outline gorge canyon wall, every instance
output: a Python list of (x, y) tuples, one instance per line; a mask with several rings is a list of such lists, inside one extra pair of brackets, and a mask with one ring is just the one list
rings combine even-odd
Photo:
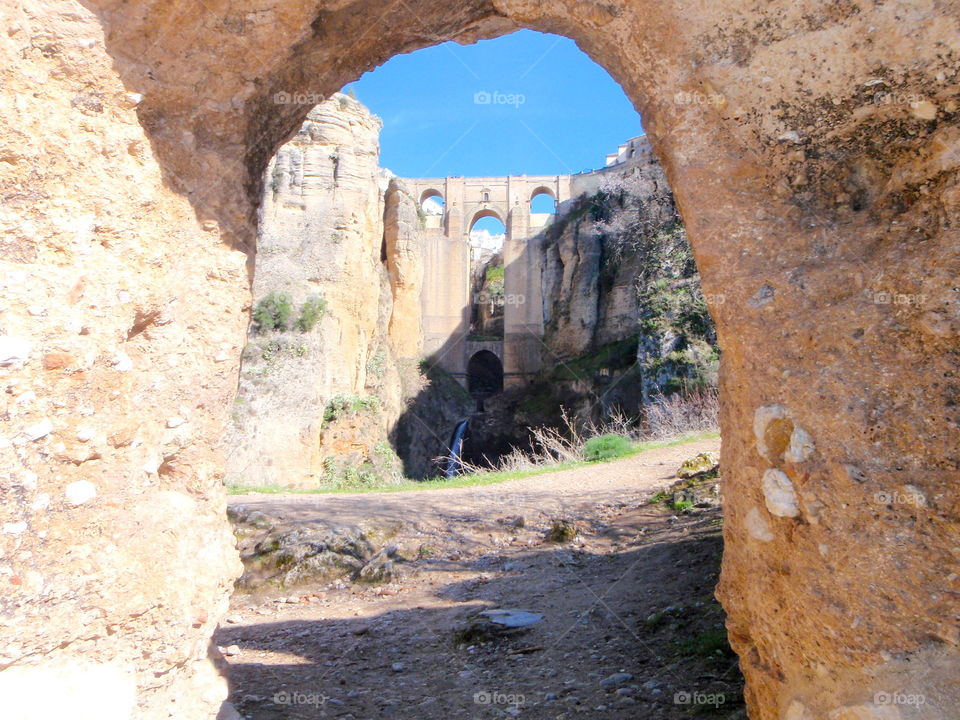
[[(422, 343), (419, 306), (422, 281), (422, 243), (415, 203), (400, 183), (387, 177), (379, 168), (379, 121), (352, 98), (340, 93), (313, 109), (296, 137), (281, 148), (270, 164), (259, 221), (260, 230), (253, 286), (255, 303), (284, 292), (294, 308), (286, 327), (280, 330), (252, 327), (242, 358), (239, 388), (226, 438), (228, 484), (304, 488), (337, 481), (339, 475), (373, 464), (380, 473), (399, 476), (399, 467), (387, 440), (403, 409), (404, 393), (416, 388)], [(315, 327), (297, 327), (299, 308), (312, 299), (324, 309)]]

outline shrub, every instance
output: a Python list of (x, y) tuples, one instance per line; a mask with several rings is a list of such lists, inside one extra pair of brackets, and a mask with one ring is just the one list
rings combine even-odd
[(583, 452), (585, 459), (592, 461), (602, 460), (621, 457), (631, 452), (635, 446), (629, 438), (615, 434), (606, 434), (598, 437), (594, 437), (587, 440), (583, 447)]
[(376, 379), (382, 379), (386, 372), (386, 364), (387, 358), (385, 352), (379, 351), (369, 357), (366, 366), (367, 372)]
[(301, 309), (300, 315), (297, 321), (297, 325), (301, 332), (310, 332), (326, 312), (326, 302), (324, 298), (320, 297), (312, 297), (307, 299)]
[(272, 292), (260, 300), (255, 307), (253, 317), (258, 332), (283, 331), (288, 329), (288, 324), (293, 311), (293, 306), (290, 296), (284, 292)]
[(343, 395), (337, 395), (328, 402), (325, 408), (323, 417), (324, 423), (334, 422), (345, 416), (357, 415), (362, 412), (377, 412), (380, 408), (380, 400), (375, 396)]

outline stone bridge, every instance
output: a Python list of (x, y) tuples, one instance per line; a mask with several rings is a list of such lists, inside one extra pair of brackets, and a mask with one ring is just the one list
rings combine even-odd
[[(539, 270), (527, 249), (527, 241), (552, 220), (553, 213), (531, 213), (531, 200), (544, 193), (558, 205), (572, 197), (573, 175), (526, 176), (500, 177), (460, 177), (405, 179), (405, 183), (421, 205), (432, 197), (443, 206), (443, 215), (427, 215), (425, 219), (425, 276), (422, 300), (425, 354), (467, 386), (470, 361), (481, 351), (492, 352), (501, 362), (505, 386), (521, 384), (539, 369), (542, 326)], [(486, 217), (495, 217), (505, 226), (504, 257), (504, 295), (509, 299), (504, 308), (504, 333), (502, 342), (468, 342), (471, 304), (471, 256), (470, 233), (477, 221)]]

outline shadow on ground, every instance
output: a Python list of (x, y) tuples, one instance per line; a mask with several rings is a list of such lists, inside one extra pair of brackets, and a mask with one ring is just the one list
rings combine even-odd
[[(515, 717), (549, 720), (572, 717), (677, 719), (695, 717), (729, 720), (745, 718), (740, 671), (726, 641), (722, 610), (713, 598), (722, 547), (719, 508), (673, 519), (663, 505), (647, 505), (619, 518), (616, 525), (590, 538), (583, 549), (548, 544), (498, 557), (483, 556), (459, 568), (471, 578), (452, 580), (450, 564), (426, 559), (413, 563), (416, 584), (428, 586), (420, 595), (381, 597), (349, 587), (331, 609), (306, 605), (282, 611), (299, 617), (255, 624), (225, 626), (217, 633), (217, 644), (238, 646), (230, 664), (231, 700), (243, 716), (256, 720), (335, 718), (362, 720), (387, 717), (415, 720)], [(524, 608), (544, 614), (544, 621), (523, 634), (466, 647), (455, 642), (470, 617), (484, 607)]]

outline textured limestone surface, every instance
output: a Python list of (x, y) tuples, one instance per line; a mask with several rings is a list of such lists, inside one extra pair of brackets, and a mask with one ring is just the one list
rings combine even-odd
[[(279, 484), (288, 487), (317, 486), (330, 455), (349, 455), (353, 465), (366, 461), (378, 442), (385, 442), (403, 407), (396, 348), (411, 360), (420, 356), (417, 326), (394, 317), (415, 307), (414, 323), (419, 322), (419, 286), (416, 259), (420, 241), (415, 203), (399, 182), (385, 177), (378, 166), (380, 121), (353, 99), (339, 93), (312, 110), (295, 137), (282, 146), (269, 165), (260, 214), (253, 286), (254, 302), (285, 292), (293, 309), (285, 330), (264, 330), (252, 325), (243, 355), (239, 388), (224, 443), (227, 454), (226, 481), (243, 485)], [(338, 397), (375, 401), (375, 411), (349, 415), (340, 422), (324, 422), (327, 403)], [(307, 330), (296, 325), (305, 303), (322, 300), (325, 309), (317, 325)]]
[[(679, 203), (699, 265), (705, 294), (725, 298), (712, 306), (722, 348), (723, 470), (729, 495), (721, 595), (745, 674), (751, 718), (951, 718), (959, 704), (957, 595), (960, 312), (958, 58), (960, 8), (955, 0), (903, 2), (784, 0), (762, 2), (474, 0), (409, 4), (369, 0), (311, 3), (294, 0), (152, 0), (26, 0), (0, 5), (0, 148), (2, 456), (2, 691), (5, 716), (48, 717), (36, 699), (69, 695), (73, 717), (91, 716), (104, 702), (98, 687), (117, 687), (116, 718), (125, 715), (124, 697), (138, 718), (212, 718), (225, 692), (205, 652), (238, 566), (224, 516), (217, 446), (232, 398), (249, 299), (245, 263), (252, 248), (263, 170), (276, 148), (296, 132), (312, 104), (394, 55), (450, 39), (468, 41), (526, 27), (569, 35), (618, 80), (636, 105)], [(786, 475), (796, 495), (797, 516), (771, 514), (761, 479), (771, 469)], [(764, 428), (762, 448), (753, 433), (756, 409), (773, 405), (786, 411)], [(67, 495), (66, 486), (84, 479), (97, 489)], [(923, 696), (926, 702), (893, 704), (900, 697)]]

